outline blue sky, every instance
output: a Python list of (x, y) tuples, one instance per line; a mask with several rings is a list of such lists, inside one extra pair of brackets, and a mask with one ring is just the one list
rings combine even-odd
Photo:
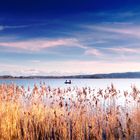
[(78, 0), (76, 2), (73, 0), (40, 0), (20, 1), (15, 0), (11, 1), (6, 0), (2, 3), (1, 1), (0, 10), (0, 75), (8, 74), (13, 75), (63, 75), (80, 74), (103, 73), (117, 72), (140, 71), (140, 5), (140, 1), (125, 0), (124, 1), (118, 0), (115, 1), (111, 0)]

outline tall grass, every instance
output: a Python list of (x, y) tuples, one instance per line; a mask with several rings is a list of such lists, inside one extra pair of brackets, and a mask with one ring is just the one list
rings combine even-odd
[(22, 86), (20, 87), (14, 84), (1, 84), (0, 87), (0, 140), (120, 140), (136, 140), (140, 139), (140, 92), (134, 85), (131, 92), (124, 91), (123, 93), (118, 90), (112, 85), (104, 90), (100, 89), (96, 90), (89, 87), (77, 88), (79, 87), (59, 88), (54, 88), (48, 87), (42, 82), (39, 86), (35, 85), (33, 89), (28, 88), (27, 90)]

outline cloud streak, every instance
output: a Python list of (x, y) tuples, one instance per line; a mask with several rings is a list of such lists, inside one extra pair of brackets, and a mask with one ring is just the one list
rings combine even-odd
[(16, 29), (25, 28), (33, 26), (34, 25), (12, 25), (14, 26), (10, 25), (0, 25), (0, 31), (2, 31), (6, 29)]
[(130, 24), (131, 25), (127, 24), (117, 24), (117, 27), (114, 23), (114, 26), (110, 25), (112, 24), (108, 25), (105, 24), (105, 25), (100, 26), (102, 25), (88, 25), (87, 28), (102, 32), (114, 33), (117, 34), (126, 35), (128, 36), (140, 38), (140, 26), (133, 25), (133, 26)]
[(124, 53), (133, 54), (131, 55), (136, 54), (140, 54), (140, 48), (133, 48), (123, 47), (119, 48), (121, 47), (117, 48), (109, 48), (108, 50), (112, 51), (113, 52), (119, 53), (123, 54), (121, 53), (126, 54)]
[(3, 47), (10, 49), (15, 49), (15, 51), (18, 50), (26, 51), (30, 51), (34, 52), (43, 50), (44, 49), (58, 47), (64, 46), (69, 47), (77, 47), (82, 49), (86, 49), (87, 47), (82, 45), (77, 39), (67, 39), (63, 38), (65, 39), (58, 39), (46, 40), (48, 39), (44, 40), (46, 39), (34, 40), (21, 41), (11, 42), (0, 42), (0, 46)]

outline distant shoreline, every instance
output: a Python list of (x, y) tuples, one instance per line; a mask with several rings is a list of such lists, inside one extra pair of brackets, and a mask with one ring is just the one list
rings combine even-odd
[(6, 75), (0, 76), (0, 79), (111, 79), (115, 78), (118, 79), (122, 79), (137, 78), (135, 79), (140, 78), (140, 72), (126, 72), (124, 73), (117, 73), (101, 74), (97, 74), (83, 75), (79, 75), (63, 76), (16, 76)]

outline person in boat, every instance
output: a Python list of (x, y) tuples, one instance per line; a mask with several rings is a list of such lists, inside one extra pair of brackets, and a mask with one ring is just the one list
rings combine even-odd
[(71, 80), (67, 81), (66, 79), (65, 84), (71, 84)]

